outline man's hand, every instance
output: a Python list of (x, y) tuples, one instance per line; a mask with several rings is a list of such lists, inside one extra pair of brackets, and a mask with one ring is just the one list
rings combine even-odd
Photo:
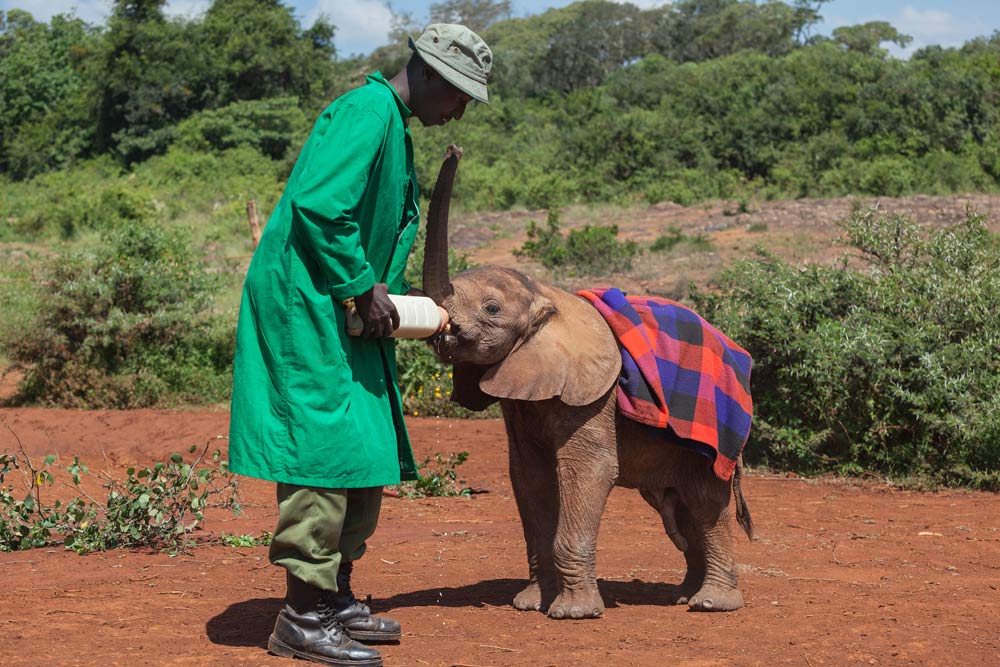
[(371, 289), (355, 297), (354, 301), (358, 314), (364, 323), (364, 327), (361, 335), (365, 337), (387, 337), (400, 325), (400, 319), (396, 307), (389, 298), (386, 283), (376, 283)]

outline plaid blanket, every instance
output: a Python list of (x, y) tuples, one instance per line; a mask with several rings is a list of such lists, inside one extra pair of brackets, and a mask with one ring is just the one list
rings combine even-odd
[(625, 417), (658, 429), (670, 428), (681, 440), (681, 444), (708, 456), (713, 462), (713, 471), (721, 480), (729, 480), (749, 433), (752, 415), (752, 404), (749, 385), (752, 360), (747, 352), (687, 307), (667, 299), (630, 297), (615, 288), (580, 290), (579, 295), (589, 300), (605, 318), (618, 340), (622, 351), (623, 366), (617, 389), (619, 410)]

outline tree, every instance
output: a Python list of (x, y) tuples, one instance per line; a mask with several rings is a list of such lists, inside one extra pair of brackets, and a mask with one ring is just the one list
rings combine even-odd
[(57, 15), (48, 24), (36, 22), (29, 12), (13, 10), (0, 17), (0, 164), (5, 172), (18, 180), (66, 163), (89, 149), (92, 139), (91, 97), (86, 71), (94, 53), (98, 36), (96, 31), (79, 19)]
[(465, 25), (475, 32), (480, 34), (487, 28), (501, 18), (509, 18), (511, 13), (511, 0), (443, 0), (430, 6), (430, 23), (459, 23)]
[(850, 26), (842, 26), (833, 30), (832, 36), (835, 43), (845, 46), (848, 50), (874, 56), (886, 56), (888, 52), (880, 47), (883, 42), (891, 42), (903, 49), (912, 42), (912, 37), (901, 33), (888, 22), (880, 21), (873, 21), (862, 24)]
[(570, 18), (557, 28), (549, 38), (546, 51), (534, 66), (534, 78), (542, 89), (567, 92), (580, 88), (598, 86), (610, 73), (624, 64), (646, 54), (646, 41), (642, 13), (636, 6), (626, 3), (622, 4), (600, 0), (586, 0), (570, 7)]
[(794, 7), (781, 2), (771, 1), (759, 5), (752, 1), (730, 0), (683, 0), (664, 10), (651, 38), (655, 50), (679, 62), (701, 61), (724, 56), (744, 50), (752, 50), (775, 56), (787, 53), (801, 43), (810, 26), (819, 21), (818, 6), (822, 1), (814, 3), (798, 0)]
[(277, 0), (216, 0), (205, 15), (203, 26), (205, 48), (211, 58), (212, 79), (210, 96), (211, 106), (223, 106), (238, 100), (254, 100), (274, 96), (292, 95), (300, 98), (304, 107), (314, 107), (326, 101), (326, 96), (333, 84), (332, 61), (336, 54), (333, 43), (336, 27), (324, 17), (320, 17), (310, 29), (303, 31), (290, 9)]
[(205, 55), (191, 35), (194, 24), (183, 19), (166, 20), (162, 12), (163, 0), (116, 0), (110, 19), (98, 82), (100, 93), (97, 133), (98, 149), (117, 151), (128, 165), (163, 150), (169, 144), (172, 124), (199, 108), (206, 74), (204, 66)]

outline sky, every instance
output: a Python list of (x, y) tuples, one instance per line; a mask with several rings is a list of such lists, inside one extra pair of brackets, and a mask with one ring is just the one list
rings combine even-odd
[[(958, 46), (976, 36), (990, 35), (1000, 28), (1000, 3), (996, 0), (833, 0), (823, 5), (820, 11), (825, 20), (814, 29), (821, 34), (829, 34), (835, 27), (879, 20), (888, 21), (901, 32), (913, 37), (913, 43), (905, 50), (890, 48), (895, 56), (906, 57), (916, 49), (929, 45)], [(337, 27), (335, 45), (341, 55), (366, 54), (386, 42), (392, 15), (384, 0), (284, 0), (284, 4), (293, 8), (302, 25), (307, 28), (318, 16), (325, 14)], [(111, 0), (0, 0), (0, 10), (26, 9), (38, 20), (47, 21), (55, 14), (72, 13), (89, 23), (103, 23), (110, 12)], [(522, 17), (569, 4), (573, 0), (512, 0), (513, 16)], [(433, 0), (390, 0), (395, 11), (410, 13), (418, 24), (426, 23)], [(169, 0), (166, 6), (167, 15), (198, 16), (211, 4), (211, 0)], [(645, 8), (666, 4), (661, 0), (631, 0), (632, 4)]]

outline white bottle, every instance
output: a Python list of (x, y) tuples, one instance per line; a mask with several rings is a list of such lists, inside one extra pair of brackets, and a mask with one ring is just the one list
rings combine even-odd
[[(419, 339), (428, 337), (437, 331), (441, 322), (441, 313), (433, 300), (424, 296), (410, 296), (389, 294), (389, 298), (395, 306), (400, 318), (400, 326), (389, 335), (393, 338), (410, 338)], [(349, 335), (357, 336), (361, 334), (364, 324), (353, 305), (346, 310), (346, 329)]]

